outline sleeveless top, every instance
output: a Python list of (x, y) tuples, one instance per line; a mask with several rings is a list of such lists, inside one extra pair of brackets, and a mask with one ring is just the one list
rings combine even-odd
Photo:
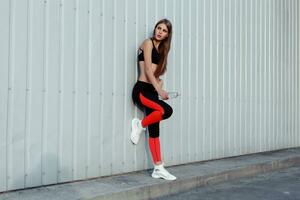
[[(151, 52), (151, 57), (152, 63), (157, 64), (159, 63), (160, 57), (159, 53), (155, 47), (152, 37), (151, 40), (153, 45), (152, 54)], [(138, 61), (144, 61), (144, 53), (142, 49), (141, 48), (139, 49), (141, 52), (138, 56)]]

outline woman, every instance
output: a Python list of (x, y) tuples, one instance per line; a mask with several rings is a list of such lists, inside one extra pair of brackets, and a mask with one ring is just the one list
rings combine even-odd
[[(170, 49), (172, 34), (172, 25), (168, 19), (161, 19), (155, 26), (152, 38), (144, 40), (139, 49), (139, 53), (138, 58), (140, 75), (133, 89), (132, 96), (134, 102), (142, 111), (146, 110), (146, 116), (141, 120), (134, 118), (132, 121), (132, 125), (131, 140), (133, 144), (137, 144), (139, 140), (140, 135), (148, 125), (149, 137), (149, 146), (154, 165), (154, 169), (152, 175), (153, 178), (162, 178), (168, 180), (175, 180), (176, 178), (165, 169), (161, 160), (159, 133), (159, 122), (170, 117), (173, 111), (170, 105), (169, 105), (163, 101), (168, 99), (168, 93), (162, 88), (163, 82), (159, 77), (166, 72), (167, 58)], [(158, 99), (160, 95), (163, 100)]]

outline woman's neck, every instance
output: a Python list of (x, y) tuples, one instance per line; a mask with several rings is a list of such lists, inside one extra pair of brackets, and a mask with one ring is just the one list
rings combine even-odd
[(152, 38), (153, 42), (157, 49), (159, 45), (160, 45), (161, 41), (157, 41), (156, 39)]

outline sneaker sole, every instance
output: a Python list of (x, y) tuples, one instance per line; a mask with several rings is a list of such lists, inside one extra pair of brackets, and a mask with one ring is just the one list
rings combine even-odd
[(153, 174), (151, 176), (156, 179), (161, 179), (159, 178), (166, 180), (173, 181), (177, 179), (178, 178), (172, 179), (168, 179), (162, 176)]
[(136, 145), (138, 143), (134, 143), (132, 137), (133, 139), (133, 134), (132, 133), (133, 127), (135, 124), (136, 118), (134, 118), (131, 123), (131, 132), (130, 139), (132, 143), (132, 144)]

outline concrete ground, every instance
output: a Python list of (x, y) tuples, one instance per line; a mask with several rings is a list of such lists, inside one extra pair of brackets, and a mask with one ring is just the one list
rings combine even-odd
[(190, 200), (254, 200), (300, 200), (300, 167), (291, 167), (283, 170), (261, 174), (251, 178), (250, 177), (241, 179), (208, 186), (204, 187), (198, 187), (194, 189), (188, 191), (166, 196), (160, 198), (156, 198), (156, 200), (181, 200), (183, 199)]
[[(0, 194), (0, 200), (55, 200), (98, 199), (103, 199), (107, 200), (114, 199), (119, 200), (151, 199), (173, 194), (205, 186), (212, 186), (219, 183), (235, 180), (247, 177), (252, 177), (261, 174), (296, 167), (300, 167), (300, 148), (293, 148), (277, 151), (260, 153), (217, 160), (187, 164), (166, 168), (179, 179), (175, 181), (169, 181), (153, 179), (150, 175), (152, 171), (148, 170), (114, 176), (84, 181), (36, 188), (4, 193)], [(251, 192), (245, 189), (245, 197)], [(234, 188), (230, 193), (234, 193)], [(260, 190), (258, 189), (250, 193)]]

